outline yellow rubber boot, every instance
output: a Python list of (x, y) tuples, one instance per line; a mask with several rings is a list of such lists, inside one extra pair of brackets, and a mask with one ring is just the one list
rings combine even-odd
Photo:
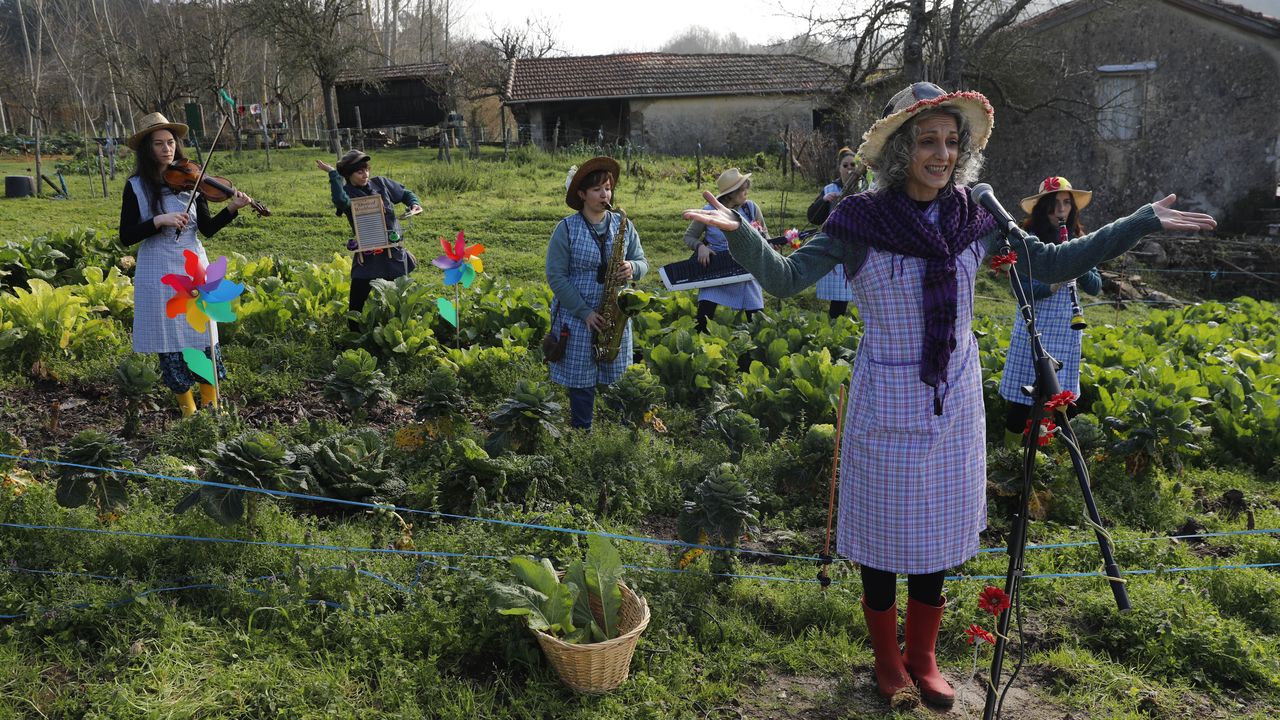
[(196, 405), (191, 391), (188, 390), (181, 393), (175, 393), (175, 396), (184, 418), (192, 417), (196, 411)]
[(210, 408), (216, 410), (218, 407), (218, 393), (213, 385), (204, 383), (199, 383), (199, 388), (200, 402), (202, 407)]

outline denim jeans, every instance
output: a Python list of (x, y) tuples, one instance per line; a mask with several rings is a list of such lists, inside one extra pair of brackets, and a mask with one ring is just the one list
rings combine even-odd
[(593, 414), (596, 391), (596, 386), (591, 386), (580, 388), (566, 388), (569, 399), (571, 427), (590, 430), (592, 424)]

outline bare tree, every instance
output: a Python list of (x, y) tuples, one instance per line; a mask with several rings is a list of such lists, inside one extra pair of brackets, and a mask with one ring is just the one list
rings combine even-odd
[(461, 43), (453, 61), (456, 67), (460, 84), (457, 90), (460, 95), (472, 101), (501, 95), (504, 91), (511, 63), (519, 59), (546, 57), (560, 52), (555, 25), (545, 17), (531, 16), (520, 22), (501, 24), (489, 19), (489, 36), (486, 40)]
[(240, 0), (260, 28), (269, 28), (282, 55), (309, 69), (318, 80), (323, 102), (330, 149), (336, 156), (339, 152), (336, 111), (334, 106), (333, 89), (338, 75), (345, 70), (358, 69), (367, 65), (374, 55), (371, 49), (374, 40), (363, 0)]
[(1026, 8), (1030, 0), (940, 0), (843, 0), (835, 10), (807, 14), (812, 33), (830, 44), (843, 49), (843, 60), (849, 67), (845, 90), (847, 96), (863, 92), (870, 82), (895, 73), (908, 82), (931, 80), (958, 88), (971, 62), (997, 35), (999, 31), (1011, 25)]
[[(42, 164), (41, 155), (42, 121), (41, 85), (43, 69), (42, 42), (44, 33), (43, 24), (43, 0), (34, 0), (34, 11), (30, 20), (35, 26), (30, 33), (27, 27), (29, 20), (22, 0), (17, 0), (18, 19), (25, 53), (26, 69), (26, 96), (23, 103), (30, 118), (34, 141), (35, 181), (35, 191), (37, 196), (41, 196)], [(32, 35), (35, 41), (34, 50), (32, 46)]]
[(687, 28), (670, 39), (659, 48), (659, 52), (682, 53), (752, 53), (761, 51), (762, 46), (753, 45), (735, 33), (722, 35), (702, 25), (695, 25)]

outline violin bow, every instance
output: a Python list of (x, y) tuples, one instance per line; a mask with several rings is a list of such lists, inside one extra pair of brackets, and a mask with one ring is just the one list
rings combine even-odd
[(223, 119), (209, 149), (209, 157), (203, 165), (193, 187), (192, 192), (183, 214), (188, 214), (195, 199), (198, 193), (198, 189), (206, 174), (207, 170), (211, 163), (220, 137), (228, 121), (227, 114), (222, 114)]

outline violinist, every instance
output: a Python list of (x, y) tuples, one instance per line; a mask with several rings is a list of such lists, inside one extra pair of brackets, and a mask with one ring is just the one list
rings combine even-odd
[[(331, 197), (338, 215), (345, 215), (354, 229), (354, 222), (351, 215), (351, 197), (377, 195), (382, 198), (387, 232), (397, 238), (401, 235), (401, 227), (394, 208), (396, 203), (402, 203), (409, 208), (408, 215), (418, 215), (422, 210), (418, 197), (398, 182), (382, 176), (370, 176), (370, 156), (354, 148), (344, 155), (334, 167), (321, 160), (316, 161), (317, 167), (329, 174)], [(358, 253), (353, 257), (349, 301), (349, 313), (360, 313), (371, 291), (372, 279), (395, 280), (416, 268), (416, 260), (402, 245), (385, 251), (381, 249)], [(349, 328), (355, 333), (360, 325), (353, 319), (349, 319)], [(354, 241), (348, 244), (348, 249), (355, 250)]]
[[(138, 131), (125, 142), (136, 152), (136, 169), (124, 186), (120, 219), (121, 242), (126, 246), (141, 243), (137, 251), (134, 291), (133, 351), (159, 353), (162, 381), (174, 393), (184, 418), (193, 415), (196, 409), (192, 388), (198, 380), (183, 361), (182, 350), (189, 347), (211, 352), (207, 336), (192, 329), (184, 317), (167, 318), (165, 306), (173, 293), (160, 279), (170, 273), (185, 274), (185, 250), (191, 250), (207, 263), (205, 250), (195, 230), (209, 238), (235, 218), (240, 208), (253, 202), (243, 192), (233, 191), (224, 209), (212, 217), (205, 197), (197, 192), (194, 203), (189, 203), (191, 192), (165, 183), (165, 173), (173, 163), (186, 163), (181, 141), (188, 133), (187, 125), (169, 122), (164, 115), (156, 111), (141, 118)], [(199, 394), (203, 406), (216, 406), (215, 387), (199, 381)], [(219, 380), (226, 376), (219, 352), (216, 364)]]

